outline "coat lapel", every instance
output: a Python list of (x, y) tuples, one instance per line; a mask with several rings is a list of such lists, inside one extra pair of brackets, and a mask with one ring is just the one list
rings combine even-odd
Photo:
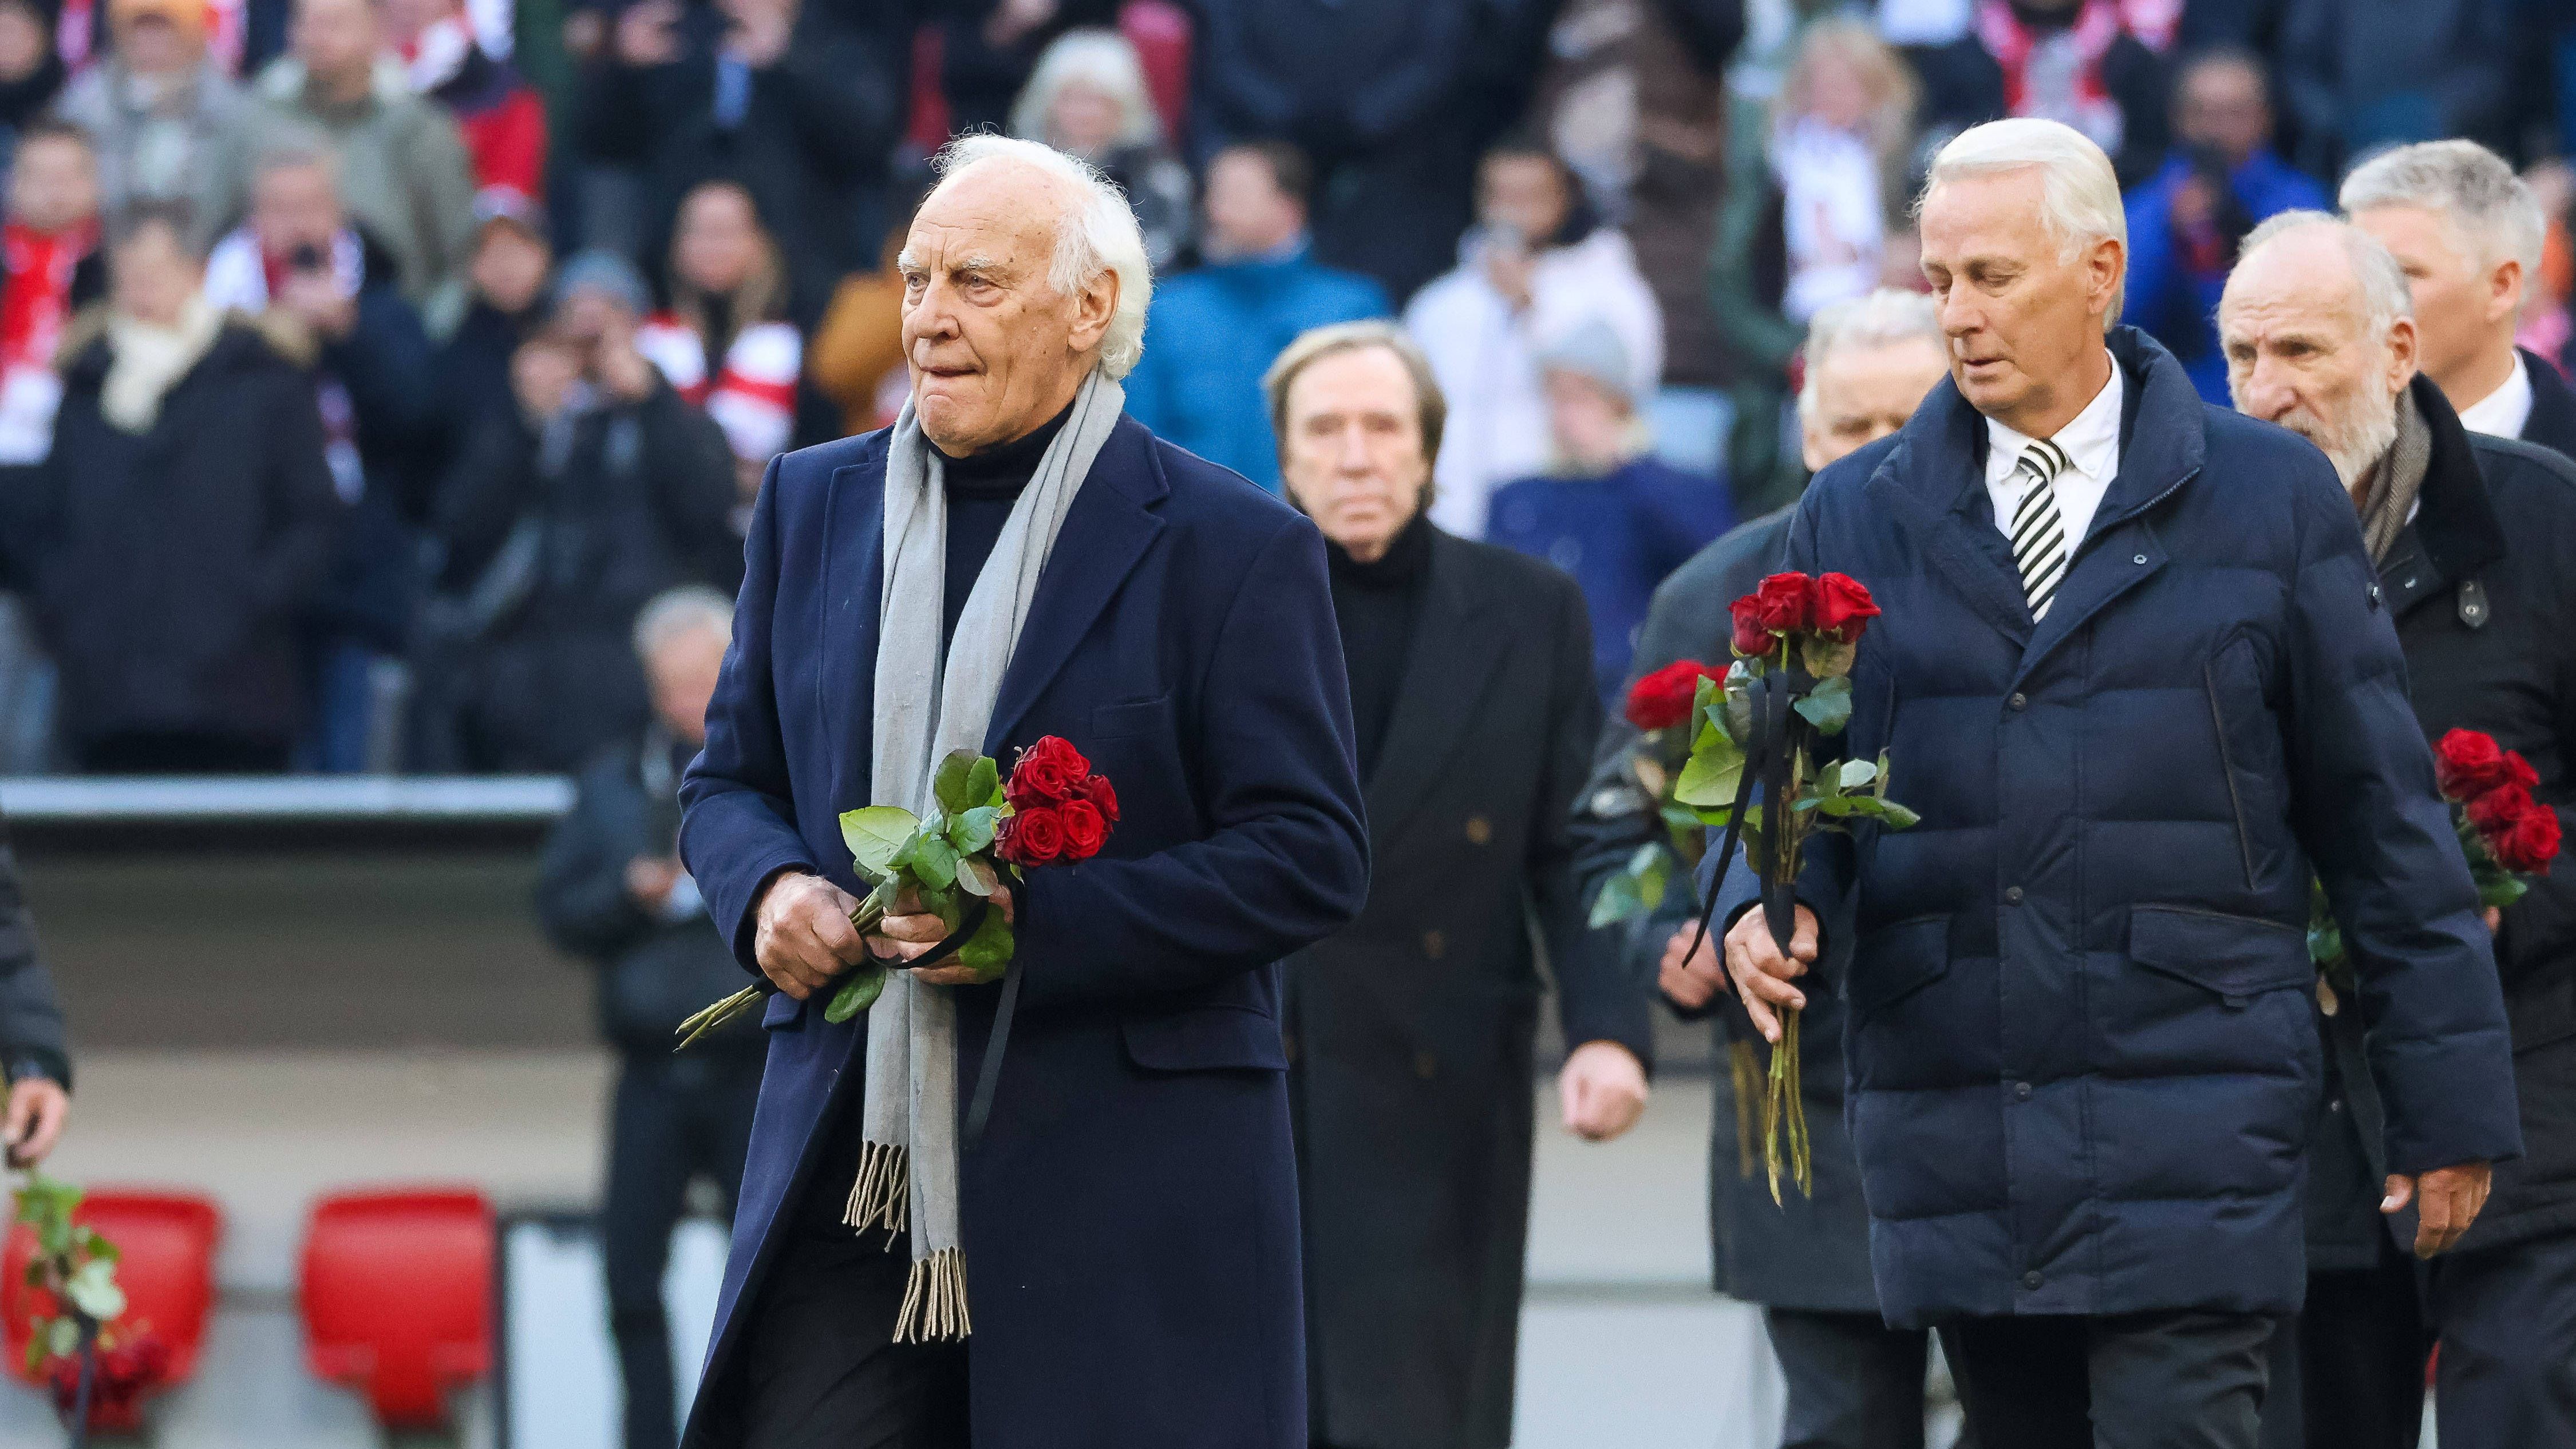
[(1946, 377), (1918, 410), (1870, 478), (1866, 490), (1876, 503), (1915, 537), (1932, 570), (1983, 620), (2019, 645), (2027, 640), (2032, 629), (2021, 579), (2013, 569), (2008, 545), (1995, 527), (1983, 484), (1981, 457), (1983, 420)]
[(984, 743), (989, 754), (1006, 741), (1066, 663), (1165, 526), (1151, 509), (1169, 490), (1152, 449), (1152, 435), (1131, 418), (1122, 418), (1102, 448), (1068, 512), (1048, 560), (1004, 677)]
[(1442, 765), (1462, 740), (1508, 640), (1488, 622), (1480, 624), (1463, 542), (1435, 529), (1424, 595), (1407, 649), (1402, 681), (1374, 772), (1365, 784), (1364, 803), (1373, 845), (1383, 847), (1428, 794)]
[(818, 691), (823, 717), (823, 738), (836, 743), (827, 756), (832, 762), (831, 801), (835, 810), (867, 804), (873, 751), (873, 680), (880, 623), (883, 559), (884, 452), (880, 449), (873, 461), (844, 465), (832, 474), (826, 499), (819, 629), (823, 659)]

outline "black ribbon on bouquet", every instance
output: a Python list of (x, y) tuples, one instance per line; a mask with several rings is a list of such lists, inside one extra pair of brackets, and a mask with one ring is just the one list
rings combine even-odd
[[(1760, 888), (1759, 903), (1778, 948), (1785, 956), (1794, 935), (1794, 882), (1778, 879), (1777, 850), (1782, 813), (1787, 807), (1800, 716), (1793, 711), (1796, 700), (1811, 691), (1816, 681), (1802, 667), (1774, 668), (1748, 682), (1748, 728), (1743, 744), (1744, 764), (1735, 801), (1716, 858), (1716, 863), (1691, 949), (1694, 955), (1712, 932), (1720, 898), (1719, 889), (1740, 840)], [(1746, 835), (1743, 822), (1757, 783), (1763, 792), (1767, 820), (1763, 830)], [(1731, 973), (1721, 973), (1732, 991)]]

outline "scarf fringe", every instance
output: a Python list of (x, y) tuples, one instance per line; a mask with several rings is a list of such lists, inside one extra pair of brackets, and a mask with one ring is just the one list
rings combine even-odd
[(903, 1146), (867, 1141), (862, 1146), (860, 1167), (845, 1207), (844, 1224), (862, 1232), (873, 1226), (884, 1226), (892, 1236), (905, 1231), (909, 1198), (908, 1152)]
[(894, 1343), (962, 1340), (971, 1334), (962, 1251), (949, 1247), (914, 1261), (908, 1278), (907, 1291), (893, 1336)]
[(1744, 1180), (1752, 1179), (1759, 1165), (1755, 1117), (1757, 1101), (1765, 1093), (1764, 1070), (1758, 1062), (1751, 1041), (1730, 1040), (1729, 1051), (1737, 1139), (1739, 1175)]

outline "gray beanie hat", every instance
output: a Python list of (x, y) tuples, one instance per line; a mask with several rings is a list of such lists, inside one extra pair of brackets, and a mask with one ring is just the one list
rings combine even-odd
[(1542, 371), (1562, 371), (1583, 377), (1633, 409), (1636, 405), (1635, 382), (1628, 351), (1618, 334), (1607, 322), (1596, 318), (1580, 322), (1543, 347), (1536, 360)]
[(622, 256), (606, 250), (591, 249), (580, 252), (565, 261), (557, 271), (551, 294), (558, 308), (580, 291), (599, 291), (609, 294), (640, 318), (652, 312), (650, 291), (638, 270)]

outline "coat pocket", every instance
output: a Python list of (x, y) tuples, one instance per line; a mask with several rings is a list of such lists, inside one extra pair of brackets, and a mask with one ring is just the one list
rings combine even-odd
[(1907, 997), (1945, 974), (1950, 966), (1949, 940), (1950, 913), (1935, 913), (1909, 918), (1865, 932), (1857, 943), (1843, 994), (1855, 1024)]
[(2140, 904), (2132, 907), (2128, 947), (2129, 957), (2140, 966), (2204, 989), (2232, 1008), (2242, 1007), (2254, 996), (2267, 991), (2309, 987), (2315, 981), (2315, 968), (2307, 950), (2305, 930), (2274, 921), (2181, 906)]
[(1093, 709), (1090, 722), (1093, 740), (1103, 740), (1149, 736), (1169, 732), (1170, 695), (1166, 694), (1155, 698), (1099, 706)]
[(1216, 1070), (1286, 1071), (1287, 1063), (1279, 1023), (1265, 1012), (1235, 1006), (1204, 1006), (1160, 1015), (1128, 1018), (1121, 1025), (1128, 1056), (1136, 1066), (1150, 1071), (1173, 1072)]

